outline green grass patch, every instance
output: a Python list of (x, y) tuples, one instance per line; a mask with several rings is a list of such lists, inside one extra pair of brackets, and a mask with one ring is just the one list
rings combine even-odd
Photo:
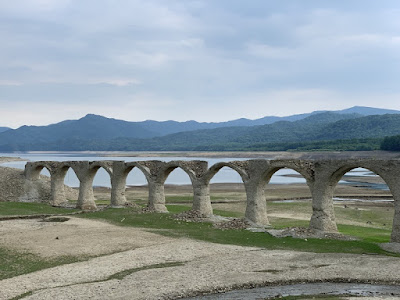
[(307, 300), (311, 299), (316, 300), (343, 300), (347, 298), (348, 297), (344, 298), (340, 296), (332, 295), (306, 295), (301, 296), (293, 296), (279, 297), (279, 299), (288, 300)]
[(352, 207), (345, 208), (341, 207), (335, 207), (335, 214), (342, 219), (346, 219), (360, 222), (365, 223), (369, 223), (377, 227), (385, 228), (386, 227), (392, 227), (394, 213), (393, 208), (387, 208), (377, 207), (373, 208), (367, 207), (363, 209), (356, 209)]
[(0, 202), (0, 216), (24, 215), (47, 214), (62, 214), (75, 212), (80, 210), (74, 209), (69, 209), (65, 208), (53, 207), (48, 204), (44, 203), (34, 203), (12, 202)]
[(391, 233), (391, 229), (385, 229), (369, 227), (356, 226), (352, 225), (348, 225), (338, 224), (338, 228), (339, 232), (348, 235), (357, 237), (361, 239), (366, 242), (379, 243), (385, 243), (390, 242)]
[(217, 215), (225, 217), (241, 218), (243, 217), (243, 213), (231, 211), (220, 210), (214, 209), (213, 211), (215, 215)]
[(36, 271), (43, 269), (50, 268), (58, 265), (70, 263), (78, 261), (77, 257), (63, 257), (52, 260), (47, 260), (33, 254), (20, 252), (0, 247), (0, 280)]
[[(129, 226), (147, 228), (153, 232), (165, 235), (179, 237), (184, 237), (222, 244), (230, 244), (261, 247), (267, 249), (273, 249), (292, 250), (314, 252), (368, 254), (390, 254), (382, 249), (376, 244), (368, 241), (343, 241), (323, 239), (312, 239), (276, 238), (264, 233), (255, 233), (245, 230), (221, 230), (213, 228), (211, 223), (203, 223), (185, 222), (172, 219), (170, 214), (160, 214), (156, 213), (144, 214), (137, 214), (133, 211), (129, 209), (109, 209), (99, 212), (89, 213), (78, 216), (80, 217), (107, 220), (112, 223), (121, 226)], [(176, 205), (168, 205), (169, 213), (177, 213), (188, 209), (191, 207)], [(290, 225), (301, 225), (298, 222), (294, 222)]]
[[(311, 252), (369, 254), (376, 254), (400, 256), (384, 251), (376, 243), (390, 242), (391, 228), (377, 228), (338, 224), (339, 231), (344, 234), (359, 237), (361, 241), (344, 241), (321, 239), (312, 239), (276, 238), (264, 233), (256, 233), (245, 230), (224, 230), (216, 229), (209, 223), (197, 223), (174, 220), (171, 215), (185, 211), (190, 210), (191, 206), (179, 205), (166, 205), (170, 213), (165, 214), (155, 213), (138, 214), (134, 208), (116, 209), (111, 208), (101, 211), (76, 215), (83, 218), (104, 220), (119, 226), (127, 226), (145, 228), (150, 231), (169, 236), (191, 238), (216, 243), (258, 247), (269, 249), (307, 251)], [(0, 248), (0, 280), (64, 264), (88, 259), (81, 257), (66, 257), (55, 260), (47, 260), (32, 254), (18, 252), (4, 248)], [(70, 213), (77, 210), (52, 207), (46, 204), (34, 203), (27, 203), (1, 202), (0, 207), (0, 215), (6, 216), (13, 215), (54, 214)], [(279, 218), (270, 218), (273, 227), (278, 229), (289, 227), (308, 227), (309, 221)], [(240, 217), (241, 213), (219, 210), (215, 210), (215, 214), (230, 217)], [(115, 274), (115, 278), (128, 275), (138, 269), (127, 270), (128, 273)], [(297, 204), (300, 206), (305, 204)]]

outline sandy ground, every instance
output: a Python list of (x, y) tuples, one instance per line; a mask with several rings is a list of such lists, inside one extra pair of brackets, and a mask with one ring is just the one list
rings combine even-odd
[[(343, 254), (320, 254), (278, 250), (272, 251), (257, 248), (215, 244), (185, 239), (166, 238), (135, 228), (122, 228), (102, 222), (72, 218), (68, 222), (53, 224), (22, 220), (0, 222), (2, 239), (1, 243), (18, 250), (28, 249), (45, 257), (54, 257), (58, 255), (92, 253), (105, 255), (80, 262), (56, 267), (0, 281), (0, 299), (9, 299), (28, 292), (34, 293), (22, 299), (165, 299), (178, 298), (184, 295), (192, 295), (205, 291), (223, 290), (235, 287), (253, 284), (262, 285), (293, 281), (297, 282), (306, 281), (332, 280), (371, 281), (385, 282), (400, 284), (400, 259), (389, 257)], [(109, 279), (109, 277), (124, 270), (131, 270), (125, 277), (118, 279)], [(179, 262), (183, 265), (156, 268), (158, 264), (173, 263)], [(30, 240), (29, 244), (13, 242), (11, 236), (17, 235), (19, 241)], [(74, 232), (82, 233), (83, 239), (70, 238)], [(107, 239), (95, 234), (96, 230), (105, 232)], [(60, 239), (54, 240), (55, 233)], [(48, 247), (41, 247), (45, 242)]]
[(127, 228), (111, 225), (107, 223), (77, 218), (67, 217), (71, 219), (65, 222), (41, 222), (40, 219), (0, 221), (0, 245), (20, 251), (26, 251), (40, 256), (44, 258), (55, 258), (61, 256), (95, 256), (107, 254), (159, 244), (170, 242), (171, 239), (151, 233), (133, 228)]

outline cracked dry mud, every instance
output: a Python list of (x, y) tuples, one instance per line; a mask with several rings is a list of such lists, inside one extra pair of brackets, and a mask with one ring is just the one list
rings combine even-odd
[(400, 259), (393, 257), (344, 254), (322, 254), (275, 250), (266, 250), (258, 248), (216, 244), (185, 239), (165, 237), (136, 228), (123, 228), (103, 222), (71, 217), (69, 221), (52, 223), (35, 220), (17, 220), (0, 222), (0, 245), (20, 251), (27, 251), (49, 258), (66, 255), (101, 255), (89, 260), (56, 267), (18, 276), (0, 281), (0, 299), (10, 299), (26, 293), (25, 299), (172, 299), (204, 292), (229, 290), (236, 287), (291, 282), (330, 280), (336, 281), (349, 280), (356, 282), (371, 281), (400, 284)]

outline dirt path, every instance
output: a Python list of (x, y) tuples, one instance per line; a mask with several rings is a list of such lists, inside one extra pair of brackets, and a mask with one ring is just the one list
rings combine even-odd
[(95, 256), (113, 253), (172, 241), (172, 239), (131, 227), (127, 228), (111, 225), (105, 222), (96, 221), (78, 218), (67, 217), (71, 219), (65, 222), (42, 222), (38, 219), (26, 220), (13, 220), (0, 222), (0, 245), (9, 248), (19, 251), (27, 251), (45, 258), (54, 258), (60, 256)]
[[(22, 232), (27, 240), (33, 233), (35, 237), (29, 239), (39, 241), (19, 246), (8, 238), (1, 240), (2, 247), (4, 243), (16, 249), (29, 249), (46, 257), (53, 257), (57, 254), (62, 255), (71, 251), (62, 247), (56, 247), (57, 251), (51, 249), (54, 243), (42, 248), (36, 246), (44, 242), (57, 231), (59, 238), (56, 242), (64, 243), (65, 248), (82, 249), (86, 247), (91, 251), (93, 243), (103, 247), (97, 254), (130, 246), (129, 250), (101, 256), (85, 261), (48, 269), (0, 281), (0, 299), (9, 299), (28, 292), (34, 292), (22, 299), (165, 299), (194, 294), (204, 291), (222, 290), (252, 284), (271, 284), (286, 281), (307, 281), (348, 279), (354, 281), (375, 281), (400, 283), (400, 258), (344, 254), (319, 254), (277, 250), (273, 251), (256, 248), (216, 244), (185, 239), (166, 238), (135, 228), (123, 228), (98, 221), (82, 220), (73, 218), (69, 221), (55, 225), (29, 224), (24, 220), (0, 222), (3, 226), (0, 236), (6, 236), (9, 228), (9, 235), (20, 241)], [(103, 237), (95, 236), (96, 230), (104, 232)], [(75, 237), (80, 244), (74, 242)], [(72, 233), (71, 239), (67, 238)]]

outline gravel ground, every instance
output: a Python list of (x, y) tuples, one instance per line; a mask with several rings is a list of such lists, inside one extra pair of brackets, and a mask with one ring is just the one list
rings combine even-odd
[[(60, 238), (57, 242), (65, 243), (65, 248), (75, 249), (75, 247), (87, 248), (89, 253), (94, 241), (103, 246), (103, 254), (108, 252), (113, 243), (118, 251), (118, 245), (131, 242), (130, 250), (105, 255), (82, 262), (52, 268), (0, 281), (0, 299), (9, 299), (31, 291), (33, 295), (27, 295), (22, 299), (174, 299), (204, 292), (223, 291), (238, 287), (273, 284), (284, 282), (325, 281), (382, 282), (400, 284), (400, 259), (395, 257), (343, 254), (323, 254), (276, 250), (272, 251), (258, 248), (216, 244), (185, 239), (166, 238), (135, 228), (122, 228), (99, 221), (73, 219), (59, 224), (31, 225), (27, 226), (26, 222), (31, 220), (17, 220), (0, 222), (2, 226), (14, 227), (16, 231), (8, 233), (17, 240), (22, 241), (24, 237), (15, 235), (18, 230), (26, 235), (25, 239), (30, 239), (31, 234), (36, 232), (35, 239), (40, 238), (38, 232), (42, 233), (44, 242), (50, 232), (57, 232)], [(47, 250), (51, 257), (56, 252), (61, 255), (70, 250), (60, 247), (53, 251), (54, 242), (41, 248), (39, 252)], [(110, 279), (109, 276), (128, 270), (126, 274), (118, 279)], [(103, 237), (92, 236), (96, 229), (105, 233)], [(67, 239), (62, 238), (68, 232), (74, 232), (74, 236)], [(0, 232), (1, 236), (7, 235), (8, 229), (4, 228)], [(161, 269), (159, 264), (170, 264), (181, 263), (173, 266), (164, 265)], [(81, 244), (70, 244), (75, 239)], [(18, 249), (16, 242), (9, 245)], [(89, 233), (83, 229), (87, 227), (91, 228)], [(4, 247), (6, 242), (2, 241), (0, 244)], [(116, 237), (110, 242), (108, 238)], [(29, 248), (25, 243), (23, 249)], [(32, 249), (38, 249), (32, 244)]]

